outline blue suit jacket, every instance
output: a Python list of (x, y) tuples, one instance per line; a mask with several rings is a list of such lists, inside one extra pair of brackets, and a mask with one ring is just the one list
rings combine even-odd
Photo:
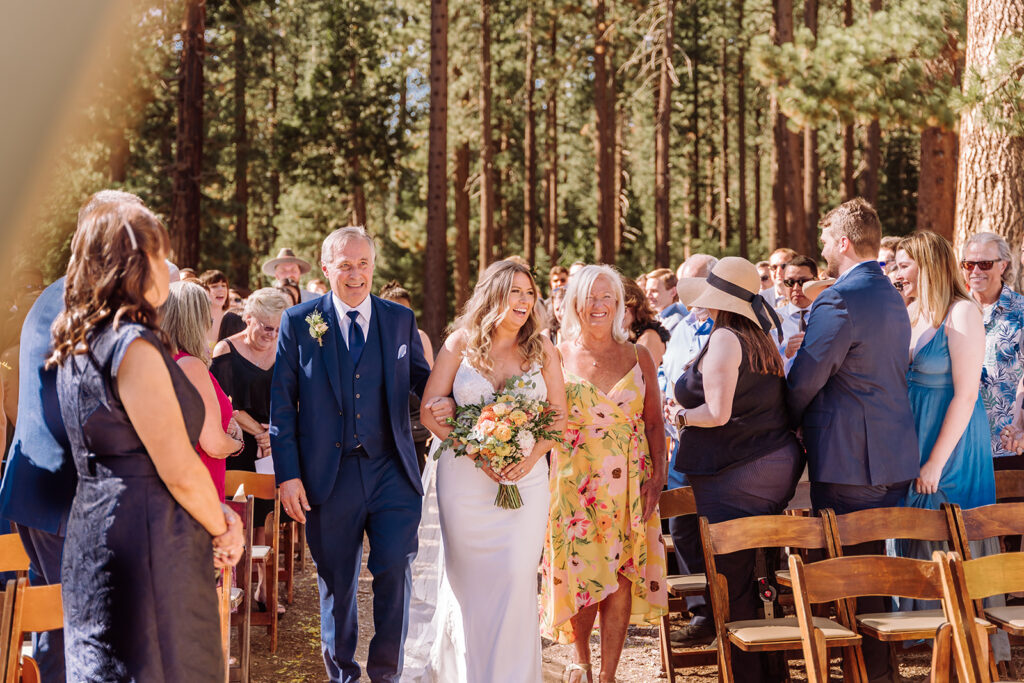
[[(282, 317), (271, 389), (271, 446), (277, 483), (297, 478), (302, 480), (310, 505), (318, 505), (327, 500), (334, 486), (340, 464), (343, 422), (340, 359), (339, 343), (331, 336), (340, 334), (338, 319), (331, 292), (314, 300), (287, 309)], [(377, 316), (382, 339), (384, 387), (396, 450), (408, 477), (416, 490), (423, 494), (409, 416), (409, 391), (421, 396), (430, 371), (425, 359), (413, 312), (406, 307), (372, 296), (372, 316)], [(328, 327), (321, 346), (309, 333), (305, 317), (318, 310)]]
[(909, 365), (910, 324), (903, 300), (874, 261), (859, 265), (814, 299), (803, 344), (797, 353), (788, 376), (788, 407), (795, 424), (802, 425), (811, 481), (855, 485), (877, 485), (898, 483), (916, 478), (919, 473), (919, 454), (913, 416), (909, 402), (906, 375)]
[(19, 403), (15, 430), (0, 491), (0, 517), (18, 524), (56, 534), (63, 535), (77, 484), (77, 479), (57, 397), (56, 384), (56, 370), (44, 370), (44, 364), (51, 351), (51, 325), (64, 308), (64, 278), (60, 278), (44, 290), (26, 316), (20, 338), (19, 363)]

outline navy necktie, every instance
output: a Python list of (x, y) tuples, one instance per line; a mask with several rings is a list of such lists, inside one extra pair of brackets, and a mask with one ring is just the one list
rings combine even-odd
[(351, 320), (351, 324), (348, 343), (349, 351), (354, 366), (358, 364), (362, 352), (365, 345), (365, 338), (361, 326), (356, 322), (360, 312), (352, 310), (346, 314)]
[(799, 328), (800, 332), (805, 332), (807, 328), (806, 316), (807, 310), (800, 310), (799, 313), (800, 318), (799, 323)]

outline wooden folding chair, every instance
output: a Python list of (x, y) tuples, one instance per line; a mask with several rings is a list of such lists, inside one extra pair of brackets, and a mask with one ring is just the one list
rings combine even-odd
[(995, 472), (996, 501), (999, 502), (1024, 498), (1024, 470), (1000, 470)]
[[(794, 651), (803, 650), (799, 624), (796, 618), (762, 619), (725, 622), (726, 617), (730, 614), (726, 577), (717, 572), (716, 556), (744, 550), (785, 547), (797, 549), (826, 549), (829, 543), (825, 521), (820, 517), (806, 517), (782, 515), (770, 515), (741, 518), (711, 525), (705, 517), (701, 517), (700, 524), (717, 638), (719, 680), (728, 683), (734, 682), (730, 643), (745, 652)], [(815, 616), (812, 624), (822, 631), (829, 647), (851, 648), (846, 654), (854, 654), (852, 647), (860, 643), (860, 637), (852, 630), (830, 619)]]
[[(792, 574), (797, 617), (799, 622), (808, 677), (810, 683), (827, 683), (829, 679), (829, 664), (824, 633), (812, 623), (811, 605), (832, 602), (851, 604), (856, 597), (877, 596), (896, 596), (919, 599), (941, 600), (944, 595), (940, 562), (875, 555), (839, 557), (805, 565), (797, 554), (788, 559)], [(931, 681), (945, 683), (949, 680), (950, 647), (952, 636), (951, 626), (944, 620), (929, 637), (937, 639), (933, 652)], [(855, 646), (854, 675), (858, 680), (868, 680), (859, 641)], [(856, 630), (854, 615), (844, 607), (839, 614), (839, 621), (852, 630)]]
[(0, 572), (14, 571), (18, 573), (18, 578), (27, 578), (30, 564), (30, 559), (25, 550), (19, 534), (14, 533), (0, 535)]
[[(707, 583), (704, 573), (686, 575), (669, 575), (666, 580), (669, 596), (668, 612), (660, 618), (659, 646), (662, 663), (667, 675), (669, 683), (675, 683), (675, 668), (713, 664), (716, 658), (716, 651), (711, 647), (690, 648), (682, 652), (674, 652), (670, 640), (670, 616), (674, 613), (680, 614), (686, 611), (685, 597), (705, 595)], [(685, 515), (695, 515), (697, 511), (692, 489), (688, 487), (681, 487), (661, 492), (659, 500), (659, 509), (662, 520)], [(666, 550), (670, 548), (669, 542), (672, 538), (665, 536)]]
[[(8, 649), (6, 656), (6, 664), (5, 683), (18, 683), (22, 680), (23, 664), (21, 653), (24, 634), (63, 629), (63, 619), (61, 589), (61, 584), (33, 587), (28, 585), (28, 579), (20, 578), (17, 583), (15, 594)], [(28, 665), (29, 670), (33, 667), (34, 662)]]
[(0, 681), (7, 681), (6, 675), (9, 656), (11, 649), (11, 631), (15, 599), (19, 580), (24, 579), (12, 579), (7, 582), (0, 604)]
[[(262, 565), (264, 570), (266, 612), (251, 612), (251, 622), (252, 626), (266, 626), (270, 639), (270, 653), (276, 652), (278, 636), (278, 589), (280, 546), (279, 538), (280, 498), (274, 475), (228, 469), (226, 473), (226, 490), (231, 496), (242, 485), (245, 494), (255, 498), (273, 501), (273, 511), (268, 514), (264, 523), (267, 545), (254, 545), (251, 552), (254, 568)], [(262, 520), (254, 520), (256, 526)]]
[(244, 529), (245, 543), (243, 554), (235, 570), (236, 586), (231, 589), (231, 611), (229, 615), (229, 625), (237, 628), (238, 655), (237, 678), (231, 677), (230, 656), (230, 646), (225, 653), (225, 658), (228, 663), (228, 680), (237, 680), (241, 683), (249, 683), (251, 656), (251, 615), (253, 596), (253, 513), (254, 499), (251, 494), (246, 496), (244, 503), (232, 500), (224, 501), (241, 517)]
[[(958, 677), (961, 683), (988, 683), (999, 678), (992, 666), (985, 619), (996, 619), (988, 614), (984, 620), (976, 609), (977, 601), (995, 595), (1024, 590), (1024, 553), (1005, 553), (964, 561), (957, 552), (950, 552), (943, 556), (944, 606), (949, 613), (953, 631), (954, 651)], [(1017, 619), (1016, 625), (1010, 620), (1002, 622), (1012, 628), (1024, 628), (1024, 620)]]

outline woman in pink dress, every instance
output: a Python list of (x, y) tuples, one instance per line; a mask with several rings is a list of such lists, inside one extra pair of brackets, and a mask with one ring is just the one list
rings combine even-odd
[(241, 430), (233, 419), (231, 402), (209, 370), (210, 358), (206, 338), (212, 322), (209, 300), (202, 286), (193, 282), (182, 281), (171, 285), (168, 297), (161, 310), (161, 327), (168, 337), (174, 351), (173, 358), (203, 398), (206, 414), (196, 451), (208, 470), (221, 498), (225, 496), (225, 459), (242, 451)]

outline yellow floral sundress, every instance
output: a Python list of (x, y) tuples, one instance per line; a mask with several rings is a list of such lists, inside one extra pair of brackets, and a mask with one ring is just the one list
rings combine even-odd
[(641, 486), (653, 472), (642, 416), (645, 387), (639, 362), (606, 395), (588, 381), (565, 371), (569, 423), (564, 436), (568, 447), (557, 446), (552, 458), (551, 506), (543, 559), (541, 634), (560, 643), (571, 643), (574, 639), (569, 619), (584, 607), (596, 604), (617, 590), (619, 573), (632, 582), (632, 623), (654, 622), (667, 611), (666, 558), (664, 541), (661, 536), (659, 515), (655, 512), (646, 523), (642, 521)]

